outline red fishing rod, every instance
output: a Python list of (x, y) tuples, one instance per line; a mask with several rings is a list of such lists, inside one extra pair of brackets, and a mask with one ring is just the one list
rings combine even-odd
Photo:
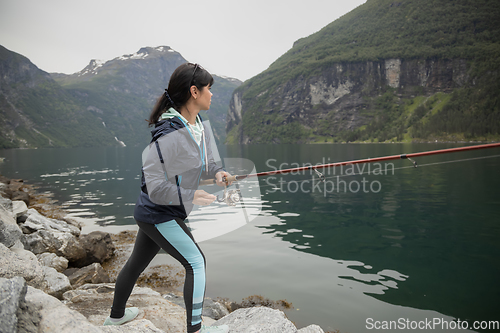
[[(373, 158), (341, 162), (310, 166), (278, 170), (244, 175), (235, 175), (225, 178), (226, 183), (237, 181), (248, 178), (257, 177), (268, 176), (280, 174), (288, 174), (288, 173), (312, 170), (316, 171), (321, 180), (325, 179), (323, 175), (317, 170), (320, 169), (341, 166), (368, 163), (401, 159), (407, 159), (411, 161), (416, 168), (417, 164), (412, 158), (423, 156), (457, 152), (490, 148), (500, 147), (500, 143), (494, 143), (488, 144), (453, 148), (429, 151), (414, 153), (395, 155)], [(215, 184), (216, 180), (202, 180), (199, 185), (208, 185)]]

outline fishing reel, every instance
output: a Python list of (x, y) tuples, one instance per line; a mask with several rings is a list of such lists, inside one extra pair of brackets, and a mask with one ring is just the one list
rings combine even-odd
[(223, 198), (219, 198), (218, 194), (217, 196), (217, 202), (222, 203), (226, 202), (225, 203), (229, 206), (230, 206), (234, 207), (242, 198), (241, 191), (238, 189), (229, 190), (229, 192), (225, 186)]

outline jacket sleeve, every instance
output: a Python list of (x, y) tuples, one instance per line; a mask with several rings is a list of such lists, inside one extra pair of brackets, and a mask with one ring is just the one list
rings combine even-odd
[[(206, 149), (207, 157), (207, 164), (208, 176), (205, 175), (206, 179), (214, 179), (216, 174), (221, 171), (225, 171), (224, 170), (221, 166), (217, 165), (214, 159), (211, 147), (212, 147), (211, 137), (210, 135), (206, 135), (206, 143), (207, 151)], [(205, 133), (207, 133), (207, 131), (205, 128)]]
[[(191, 202), (194, 197), (195, 190), (191, 190), (185, 189), (178, 185), (181, 181), (176, 174), (169, 175), (169, 162), (176, 158), (177, 152), (175, 140), (168, 141), (161, 138), (151, 144), (143, 165), (143, 170), (149, 198), (154, 203), (160, 205), (181, 205), (181, 198), (183, 203)], [(162, 140), (160, 149), (160, 140)]]

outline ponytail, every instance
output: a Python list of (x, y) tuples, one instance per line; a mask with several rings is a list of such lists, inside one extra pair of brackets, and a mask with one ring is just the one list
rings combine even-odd
[(168, 93), (168, 89), (165, 89), (165, 92), (158, 99), (155, 105), (152, 110), (151, 114), (147, 120), (150, 127), (154, 125), (158, 120), (161, 115), (162, 114), (170, 108), (175, 108), (175, 104)]
[(212, 86), (214, 82), (212, 75), (200, 66), (190, 63), (186, 63), (179, 66), (171, 75), (168, 87), (162, 95), (158, 99), (150, 114), (149, 119), (147, 119), (149, 126), (154, 126), (158, 121), (161, 115), (169, 109), (173, 108), (179, 111), (182, 106), (185, 105), (191, 96), (190, 88), (193, 84), (200, 90), (205, 86)]

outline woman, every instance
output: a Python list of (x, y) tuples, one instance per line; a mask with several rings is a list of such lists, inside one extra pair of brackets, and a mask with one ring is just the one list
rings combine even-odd
[(133, 252), (117, 278), (113, 304), (110, 315), (103, 325), (119, 325), (134, 319), (138, 313), (138, 308), (124, 308), (137, 279), (161, 248), (178, 260), (186, 269), (184, 292), (187, 320), (187, 332), (227, 332), (227, 326), (213, 327), (202, 327), (201, 316), (205, 291), (205, 258), (184, 221), (188, 216), (194, 205), (210, 205), (217, 197), (197, 188), (201, 177), (215, 179), (218, 186), (224, 186), (224, 177), (231, 176), (213, 161), (209, 138), (199, 115), (200, 110), (209, 110), (211, 102), (213, 78), (206, 70), (196, 64), (187, 63), (178, 67), (171, 76), (168, 87), (158, 100), (149, 117), (149, 126), (154, 126), (151, 143), (143, 154), (143, 162), (141, 192), (135, 207), (134, 216), (139, 228)]

